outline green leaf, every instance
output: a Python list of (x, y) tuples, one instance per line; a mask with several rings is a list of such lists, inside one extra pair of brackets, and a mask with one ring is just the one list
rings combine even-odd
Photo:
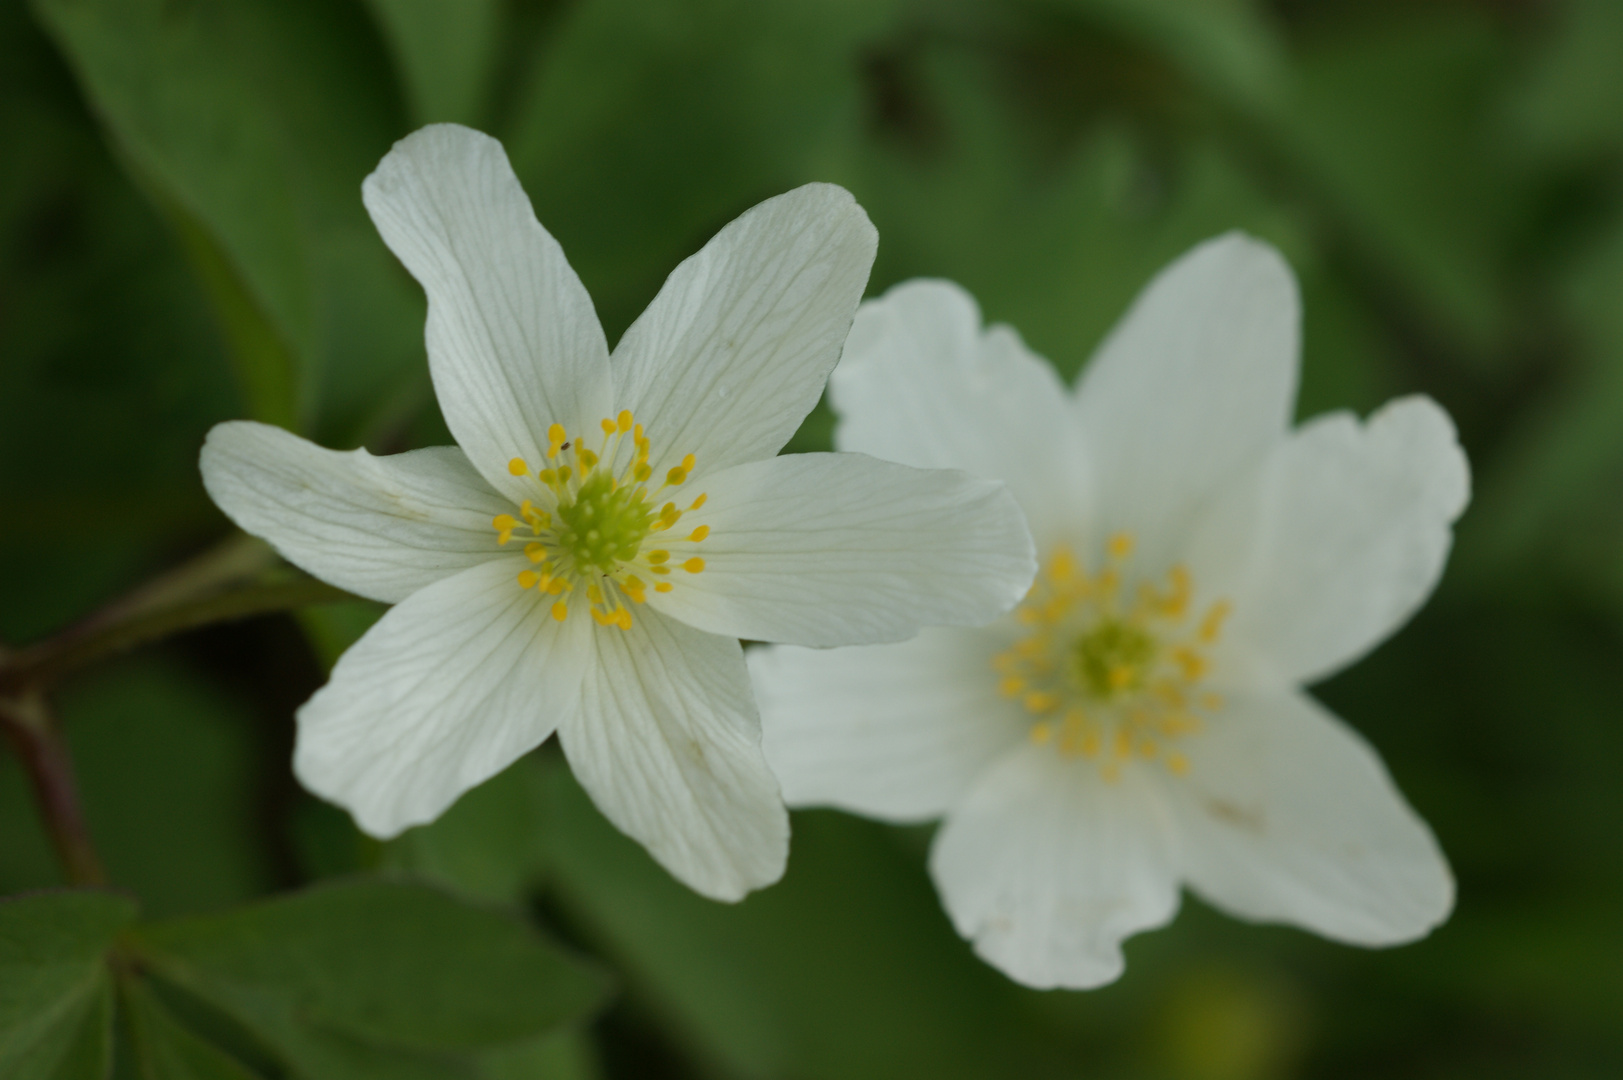
[(1484, 366), (1500, 360), (1501, 342), (1510, 326), (1506, 264), (1527, 196), (1494, 134), (1495, 78), (1507, 65), (1508, 40), (1483, 9), (1460, 5), (1393, 5), (1361, 19), (1328, 17), (1298, 48), (1288, 109), (1274, 133), (1293, 167), (1301, 173), (1356, 252), (1392, 281), (1391, 291), (1415, 308), (1433, 332)]
[(884, 828), (832, 813), (796, 815), (793, 856), (784, 880), (734, 906), (707, 901), (676, 882), (639, 847), (604, 820), (560, 762), (553, 769), (557, 899), (584, 934), (618, 962), (638, 1006), (660, 1019), (701, 1060), (715, 1061), (722, 1076), (791, 1076), (808, 1080), (880, 1080), (915, 1075), (941, 1079), (1075, 1074), (1040, 1068), (1048, 1049), (1030, 1036), (1016, 1010), (1022, 991), (977, 959), (952, 930), (917, 860), (903, 851)]
[(519, 904), (545, 867), (544, 788), (536, 759), (527, 755), (493, 778), (467, 792), (451, 808), (432, 823), (411, 829), (384, 846), (382, 868), (403, 871), (479, 899), (506, 904)]
[(104, 956), (117, 937), (136, 917), (136, 904), (129, 898), (105, 892), (79, 891), (41, 894), (0, 901), (0, 1074), (11, 1080), (84, 1080), (105, 1075), (110, 1063), (111, 994)]
[(138, 947), (159, 972), (192, 992), (231, 1009), (252, 1026), (263, 1002), (291, 1005), (315, 1023), (338, 1034), (383, 1045), (420, 1050), (468, 1050), (537, 1036), (580, 1017), (602, 1000), (602, 978), (515, 919), (463, 903), (426, 886), (361, 880), (321, 886), (218, 916), (177, 920), (142, 927), (136, 939)]
[(365, 0), (386, 37), (410, 102), (415, 123), (454, 122), (480, 127), (490, 93), (503, 6), (496, 0), (460, 0), (452, 5), (439, 0)]
[(381, 43), (358, 7), (321, 0), (232, 0), (179, 4), (163, 0), (36, 0), (35, 9), (74, 67), (87, 97), (140, 182), (173, 219), (218, 309), (260, 419), (352, 438), (413, 381), (420, 381), (422, 300), (375, 235), (361, 207), (359, 183), (407, 126)]
[(566, 1030), (523, 1043), (481, 1054), (480, 1067), (483, 1080), (597, 1080), (602, 1074), (589, 1040), (580, 1031)]
[(650, 300), (668, 273), (736, 214), (763, 199), (810, 180), (827, 178), (818, 167), (829, 143), (860, 121), (860, 53), (890, 23), (895, 2), (794, 0), (768, 4), (737, 0), (588, 0), (571, 6), (535, 60), (535, 70), (513, 107), (514, 120), (503, 138), (543, 224), (555, 233), (589, 290), (612, 340)]
[(1238, 0), (1047, 0), (1049, 5), (1072, 12), (1101, 29), (1145, 47), (1173, 62), (1198, 86), (1248, 110), (1276, 107), (1283, 89), (1284, 59), (1280, 41), (1256, 4)]
[(127, 1012), (132, 1046), (142, 1080), (253, 1080), (253, 1074), (232, 1057), (183, 1026), (145, 985), (132, 977), (121, 984), (121, 1001)]

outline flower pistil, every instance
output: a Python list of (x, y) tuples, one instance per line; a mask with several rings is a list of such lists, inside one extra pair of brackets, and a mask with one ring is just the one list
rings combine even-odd
[(1053, 744), (1061, 755), (1099, 759), (1102, 777), (1113, 782), (1129, 759), (1160, 760), (1173, 775), (1188, 772), (1188, 758), (1163, 744), (1200, 731), (1206, 715), (1222, 707), (1221, 697), (1200, 687), (1211, 667), (1209, 655), (1233, 606), (1226, 600), (1213, 601), (1197, 619), (1192, 619), (1193, 578), (1185, 566), (1174, 565), (1161, 585), (1142, 580), (1130, 592), (1123, 585), (1134, 544), (1130, 533), (1110, 537), (1101, 569), (1090, 575), (1070, 550), (1062, 545), (1052, 552), (1015, 615), (1026, 632), (992, 660), (1002, 694), (1017, 701), (1033, 719), (1030, 735), (1034, 743)]
[[(656, 537), (673, 529), (686, 513), (702, 509), (708, 496), (700, 493), (684, 510), (671, 500), (659, 505), (659, 496), (685, 485), (696, 463), (693, 453), (665, 472), (661, 485), (651, 490), (650, 442), (628, 409), (601, 421), (602, 440), (597, 450), (584, 446), (582, 436), (571, 437), (561, 423), (550, 424), (545, 466), (535, 470), (520, 456), (509, 460), (508, 473), (536, 480), (535, 498), (521, 501), (518, 515), (502, 514), (492, 520), (499, 544), (505, 546), (518, 534), (532, 567), (516, 575), (519, 587), (554, 597), (550, 614), (560, 622), (569, 616), (568, 596), (580, 588), (589, 603), (592, 618), (601, 625), (630, 629), (633, 619), (622, 597), (644, 604), (650, 580), (656, 592), (671, 592), (673, 569), (695, 574), (704, 571), (704, 560), (684, 545), (697, 545), (709, 536), (710, 526), (700, 525), (682, 538), (660, 544)], [(614, 467), (623, 455), (627, 460), (617, 473)], [(633, 450), (622, 454), (628, 435)]]

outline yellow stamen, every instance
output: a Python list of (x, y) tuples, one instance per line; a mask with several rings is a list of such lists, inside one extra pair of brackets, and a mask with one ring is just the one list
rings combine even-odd
[(633, 415), (630, 410), (622, 410), (617, 417), (617, 429), (620, 433), (624, 433), (632, 429), (633, 423)]
[(667, 593), (672, 591), (673, 587), (670, 582), (661, 581), (654, 584), (655, 591), (661, 593)]
[(529, 471), (526, 461), (521, 457), (513, 457), (508, 464), (509, 475), (518, 476), (526, 475)]
[(568, 610), (566, 601), (558, 600), (551, 608), (551, 615), (556, 621), (563, 622), (567, 618)]
[(522, 589), (529, 589), (535, 586), (540, 581), (540, 576), (534, 572), (529, 570), (521, 571), (517, 576), (518, 583)]
[(702, 558), (694, 556), (685, 561), (682, 565), (682, 569), (690, 573), (696, 574), (702, 572), (705, 568), (705, 562)]
[(707, 538), (710, 532), (710, 528), (706, 524), (696, 528), (690, 535), (688, 539), (693, 542), (700, 542)]

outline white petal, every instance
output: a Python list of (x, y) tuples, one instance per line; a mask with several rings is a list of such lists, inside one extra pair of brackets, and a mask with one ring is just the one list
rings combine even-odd
[(844, 189), (828, 184), (809, 184), (759, 204), (726, 226), (703, 249), (674, 269), (657, 296), (615, 347), (613, 363), (620, 402), (632, 410), (652, 441), (656, 476), (689, 452), (697, 455), (700, 470), (709, 471), (774, 455), (817, 402), (836, 361), (868, 277), (878, 239), (865, 213)]
[(204, 484), (214, 502), (245, 531), (270, 541), (285, 558), (323, 580), (363, 596), (393, 604), (435, 581), (500, 556), (491, 519), (511, 510), (511, 504), (492, 490), (457, 448), (430, 448), (379, 458), (360, 448), (346, 453), (324, 449), (279, 428), (248, 421), (218, 423), (209, 433), (200, 457)]
[(1141, 294), (1084, 371), (1077, 399), (1091, 453), (1103, 531), (1129, 531), (1139, 540), (1137, 562), (1157, 574), (1172, 557), (1215, 485), (1257, 462), (1284, 434), (1295, 396), (1299, 338), (1299, 297), (1289, 268), (1271, 247), (1239, 234), (1229, 234), (1200, 245), (1161, 272)]
[(1029, 724), (999, 692), (990, 661), (1003, 639), (985, 630), (926, 628), (911, 642), (827, 650), (775, 646), (752, 648), (746, 654), (761, 711), (765, 752), (791, 806), (828, 805), (891, 821), (916, 821), (939, 816), (961, 797), (972, 780), (1029, 730)]
[(1187, 557), (1200, 586), (1233, 599), (1235, 608), (1226, 633), (1258, 656), (1287, 683), (1318, 680), (1361, 656), (1407, 620), (1433, 590), (1451, 548), (1451, 524), (1463, 510), (1469, 494), (1469, 469), (1448, 415), (1430, 399), (1414, 396), (1389, 403), (1362, 425), (1348, 413), (1323, 416), (1299, 430), (1216, 506), (1195, 532)]
[(1427, 826), (1403, 800), (1376, 754), (1358, 735), (1299, 692), (1233, 695), (1205, 734), (1182, 741), (1191, 770), (1168, 785), (1182, 835), (1187, 879), (1208, 900), (1242, 918), (1292, 923), (1339, 941), (1367, 945), (1391, 945), (1419, 938), (1448, 917), (1455, 892), (1448, 866)]
[(516, 503), (530, 492), (506, 470), (512, 457), (525, 457), (534, 468), (544, 455), (548, 425), (559, 421), (573, 433), (613, 413), (607, 346), (590, 299), (556, 241), (540, 226), (499, 142), (485, 135), (451, 123), (428, 126), (399, 141), (363, 184), (363, 200), (385, 242), (423, 286), (429, 301), (426, 341), (436, 393), (449, 429), (483, 475)]
[(1113, 784), (1103, 781), (1096, 763), (1062, 758), (1051, 748), (1024, 743), (1007, 754), (973, 786), (966, 800), (951, 812), (933, 844), (929, 868), (958, 932), (972, 941), (978, 954), (1015, 980), (1036, 988), (1092, 988), (1115, 980), (1124, 969), (1121, 941), (1133, 933), (1166, 924), (1178, 909), (1176, 855), (1164, 808), (1144, 770), (1129, 769)]
[(708, 500), (702, 510), (687, 516), (673, 533), (687, 537), (691, 525), (707, 524), (712, 531), (703, 543), (667, 540), (672, 566), (701, 555), (706, 569), (697, 575), (678, 570), (669, 576), (674, 591), (649, 594), (649, 603), (694, 627), (727, 636), (817, 646), (897, 641), (911, 636), (923, 625), (981, 625), (1013, 606), (1025, 593), (1036, 570), (1031, 540), (1017, 505), (1002, 484), (950, 470), (920, 470), (855, 454), (794, 454), (738, 466), (703, 479)]
[(597, 659), (587, 680), (580, 709), (563, 716), (559, 736), (575, 775), (607, 818), (640, 843), (677, 878), (708, 898), (732, 901), (781, 877), (787, 856), (788, 820), (777, 785), (760, 750), (759, 723), (738, 641), (698, 632), (639, 606), (631, 630), (599, 629), (594, 635)]
[(838, 448), (919, 467), (956, 468), (1005, 481), (1027, 516), (1040, 551), (1062, 540), (1079, 546), (1086, 542), (1090, 484), (1086, 447), (1068, 393), (1051, 365), (1030, 351), (1012, 328), (1000, 325), (982, 329), (979, 308), (969, 294), (952, 282), (916, 279), (860, 306), (838, 367), (830, 379), (830, 398), (840, 418), (835, 437)]
[(514, 578), (527, 565), (521, 557), (490, 562), (428, 586), (394, 608), (341, 657), (328, 684), (299, 709), (295, 772), (308, 789), (349, 809), (362, 829), (383, 839), (437, 817), (465, 791), (495, 774), (550, 735), (560, 717), (578, 709), (591, 623), (578, 617), (560, 625)]

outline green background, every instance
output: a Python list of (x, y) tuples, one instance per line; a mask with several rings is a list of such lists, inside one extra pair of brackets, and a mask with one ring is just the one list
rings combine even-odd
[[(395, 140), (426, 121), (457, 120), (496, 134), (616, 339), (678, 261), (753, 202), (812, 179), (845, 184), (869, 212), (882, 238), (869, 293), (917, 274), (957, 279), (1069, 377), (1155, 269), (1203, 238), (1238, 227), (1276, 243), (1300, 275), (1305, 305), (1302, 416), (1422, 390), (1451, 410), (1473, 463), (1476, 488), (1443, 586), (1409, 628), (1316, 693), (1372, 740), (1453, 861), (1461, 896), (1454, 918), (1420, 945), (1372, 953), (1219, 917), (1191, 898), (1173, 927), (1131, 940), (1124, 979), (1094, 993), (1032, 993), (979, 963), (950, 929), (922, 868), (929, 830), (886, 828), (831, 812), (798, 813), (786, 880), (732, 908), (690, 895), (600, 818), (547, 747), (473, 793), (437, 824), (378, 845), (291, 779), (291, 712), (375, 611), (342, 605), (202, 630), (73, 675), (56, 694), (97, 846), (129, 902), (82, 894), (1, 905), (0, 1058), (20, 1077), (101, 1076), (112, 1046), (119, 1077), (1147, 1078), (1551, 1078), (1623, 1076), (1623, 5), (1613, 0), (961, 0), (0, 0), (0, 640), (13, 649), (41, 639), (230, 533), (198, 484), (195, 453), (210, 424), (244, 415), (284, 424), (331, 446), (390, 451), (449, 441), (427, 387), (420, 294), (365, 219), (358, 184)], [(16, 759), (0, 750), (0, 895), (62, 883)], [(367, 984), (304, 985), (242, 944), (294, 928), (398, 961)], [(390, 944), (371, 907), (468, 943), (462, 969)], [(559, 996), (547, 1015), (508, 1015), (533, 983)], [(826, 447), (831, 420), (819, 410), (790, 448)], [(240, 905), (331, 878), (341, 883), (265, 909)], [(22, 1035), (51, 1001), (55, 1027), (20, 1051)]]

